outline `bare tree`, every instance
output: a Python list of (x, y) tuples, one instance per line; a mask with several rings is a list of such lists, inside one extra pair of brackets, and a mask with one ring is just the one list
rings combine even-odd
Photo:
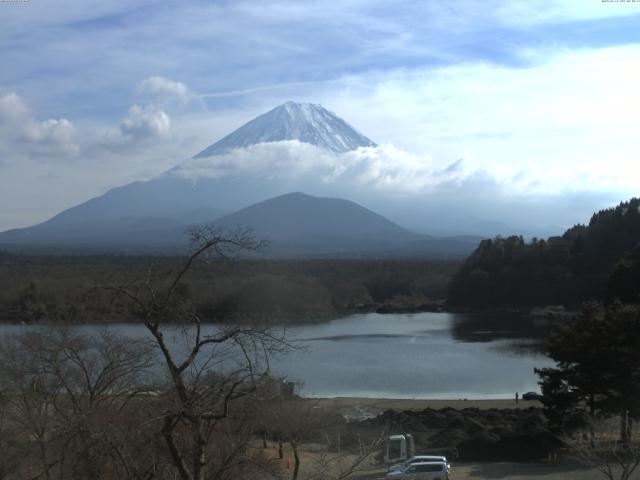
[(14, 472), (19, 468), (20, 460), (20, 450), (17, 438), (17, 433), (16, 426), (10, 422), (9, 418), (10, 402), (6, 395), (0, 392), (0, 453), (0, 480), (6, 480)]
[(29, 473), (35, 477), (51, 478), (50, 471), (57, 464), (58, 452), (54, 452), (52, 439), (56, 437), (56, 417), (54, 417), (56, 397), (62, 393), (63, 386), (55, 376), (45, 375), (43, 367), (36, 355), (33, 341), (38, 337), (32, 335), (23, 335), (4, 339), (0, 347), (0, 379), (4, 389), (6, 422), (10, 423), (14, 430), (14, 439), (18, 440), (20, 432), (32, 441), (23, 441), (18, 449), (19, 455), (31, 458), (31, 467)]
[(298, 398), (290, 399), (277, 398), (266, 406), (264, 415), (269, 431), (276, 436), (279, 447), (279, 456), (282, 456), (282, 442), (289, 443), (294, 458), (292, 480), (297, 480), (301, 464), (301, 456), (300, 445), (305, 436), (308, 437), (325, 425), (324, 418), (313, 408), (313, 404)]
[(581, 436), (573, 442), (572, 453), (574, 457), (584, 464), (599, 471), (610, 480), (628, 480), (640, 465), (640, 439), (629, 438), (621, 441), (614, 430), (607, 427), (602, 421), (589, 428), (589, 433)]
[[(127, 300), (133, 313), (140, 318), (159, 350), (167, 373), (170, 388), (164, 396), (165, 408), (162, 414), (160, 431), (179, 477), (183, 480), (223, 479), (229, 471), (248, 460), (244, 452), (247, 442), (240, 442), (240, 448), (212, 448), (215, 439), (231, 439), (224, 433), (233, 420), (235, 428), (246, 419), (244, 414), (232, 411), (232, 406), (241, 404), (240, 400), (251, 395), (256, 389), (256, 381), (267, 366), (270, 355), (284, 352), (288, 348), (283, 333), (277, 335), (267, 329), (239, 325), (225, 326), (207, 326), (197, 311), (182, 292), (184, 279), (197, 262), (213, 256), (225, 256), (239, 252), (249, 252), (261, 249), (265, 245), (245, 229), (230, 234), (214, 227), (199, 227), (191, 231), (193, 251), (176, 271), (166, 275), (156, 275), (151, 268), (146, 278), (137, 284), (107, 287), (109, 291)], [(176, 328), (181, 340), (177, 347), (168, 334), (177, 335)]]
[[(130, 339), (126, 341), (106, 330), (90, 337), (65, 328), (49, 327), (5, 337), (0, 347), (0, 381), (4, 389), (4, 420), (11, 430), (12, 449), (15, 453), (14, 476), (18, 478), (58, 478), (90, 476), (99, 479), (103, 472), (110, 471), (116, 473), (121, 470), (120, 478), (139, 478), (132, 474), (126, 474), (128, 466), (121, 461), (123, 449), (114, 439), (123, 437), (120, 431), (125, 425), (133, 426), (122, 420), (131, 413), (130, 405), (144, 389), (143, 377), (147, 379), (151, 360), (151, 350)], [(133, 437), (129, 437), (126, 446), (134, 445)], [(137, 465), (143, 465), (142, 458), (137, 458)]]

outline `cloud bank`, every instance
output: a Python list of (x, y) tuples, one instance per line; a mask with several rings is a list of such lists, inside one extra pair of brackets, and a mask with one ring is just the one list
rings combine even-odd
[[(638, 176), (628, 176), (628, 170), (618, 170), (604, 164), (601, 173), (583, 164), (581, 172), (577, 162), (569, 160), (563, 165), (558, 163), (551, 171), (543, 168), (548, 162), (526, 164), (514, 158), (513, 165), (501, 166), (465, 157), (452, 161), (426, 154), (420, 155), (399, 148), (390, 143), (372, 147), (362, 147), (354, 151), (337, 154), (295, 140), (260, 144), (205, 158), (191, 158), (172, 170), (168, 174), (193, 180), (201, 178), (231, 179), (245, 176), (256, 178), (292, 180), (316, 179), (319, 184), (344, 187), (345, 191), (369, 190), (398, 197), (412, 197), (455, 190), (463, 194), (470, 184), (481, 180), (492, 189), (485, 194), (516, 197), (539, 196), (567, 193), (608, 191), (614, 185), (619, 188), (627, 187), (631, 191), (638, 182)], [(482, 193), (474, 190), (474, 194)]]
[(327, 186), (339, 186), (361, 189), (369, 188), (376, 191), (399, 196), (409, 196), (428, 193), (445, 184), (460, 184), (466, 179), (479, 173), (465, 169), (464, 160), (459, 160), (443, 168), (427, 156), (420, 156), (398, 149), (391, 144), (386, 144), (375, 147), (362, 147), (354, 151), (336, 154), (305, 143), (293, 140), (264, 143), (210, 157), (189, 159), (168, 174), (193, 180), (204, 178), (226, 179), (246, 176), (273, 179), (294, 179), (312, 178)]

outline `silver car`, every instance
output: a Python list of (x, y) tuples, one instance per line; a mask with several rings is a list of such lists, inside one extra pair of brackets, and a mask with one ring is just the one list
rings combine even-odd
[(388, 472), (397, 471), (401, 471), (405, 469), (410, 465), (414, 463), (421, 462), (443, 462), (447, 464), (447, 471), (449, 470), (450, 466), (447, 461), (447, 458), (443, 456), (423, 455), (419, 455), (412, 457), (401, 463), (394, 464), (388, 467)]
[(402, 470), (398, 470), (389, 472), (386, 477), (387, 480), (449, 480), (449, 465), (445, 462), (439, 461), (437, 462), (418, 462), (410, 464)]

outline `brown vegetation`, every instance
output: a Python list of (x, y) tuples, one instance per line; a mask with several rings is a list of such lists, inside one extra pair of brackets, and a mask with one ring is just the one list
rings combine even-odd
[[(446, 286), (459, 264), (453, 261), (399, 260), (258, 260), (217, 258), (194, 265), (189, 277), (181, 283), (181, 293), (189, 298), (205, 321), (257, 321), (277, 323), (316, 321), (354, 312), (438, 309), (443, 303)], [(111, 256), (26, 256), (0, 253), (0, 321), (33, 323), (57, 321), (79, 323), (133, 320), (124, 307), (96, 294), (95, 288), (111, 284), (132, 284), (145, 278), (151, 264), (156, 275), (177, 269), (182, 259), (177, 257)]]

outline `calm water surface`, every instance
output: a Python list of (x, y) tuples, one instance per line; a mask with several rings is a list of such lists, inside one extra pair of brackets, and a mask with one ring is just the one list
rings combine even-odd
[[(551, 366), (550, 360), (531, 351), (511, 348), (513, 342), (532, 341), (518, 338), (517, 334), (505, 335), (504, 331), (497, 331), (493, 337), (490, 331), (479, 332), (483, 342), (471, 341), (454, 334), (454, 327), (464, 320), (462, 316), (446, 313), (421, 313), (417, 314), (369, 314), (355, 315), (319, 324), (287, 328), (289, 341), (300, 348), (283, 357), (272, 361), (271, 370), (292, 380), (301, 382), (301, 394), (308, 396), (352, 396), (406, 398), (512, 398), (516, 392), (537, 391), (537, 378), (533, 371), (534, 367)], [(141, 338), (148, 335), (141, 325), (117, 324), (108, 327), (131, 337)], [(0, 332), (7, 333), (19, 331), (29, 327), (1, 325)], [(76, 327), (84, 332), (96, 331), (100, 326)], [(179, 344), (181, 335), (167, 336)]]

